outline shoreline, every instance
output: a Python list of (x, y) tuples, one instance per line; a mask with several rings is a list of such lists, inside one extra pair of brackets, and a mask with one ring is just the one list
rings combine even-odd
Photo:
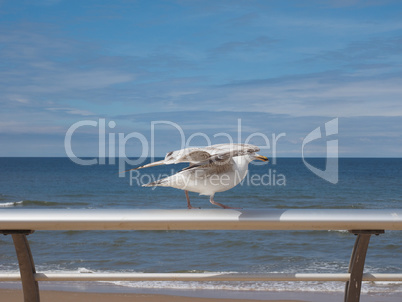
[[(112, 289), (108, 285), (100, 283), (96, 286), (84, 283), (79, 286), (73, 286), (64, 282), (59, 284), (53, 284), (39, 283), (41, 301), (44, 302), (56, 301), (61, 302), (73, 302), (95, 301), (104, 302), (108, 301), (119, 302), (137, 301), (152, 302), (210, 302), (214, 301), (221, 302), (237, 301), (242, 302), (256, 302), (260, 301), (279, 302), (334, 302), (343, 301), (343, 292), (327, 292), (295, 291), (253, 291), (200, 290), (157, 289), (116, 287)], [(0, 282), (0, 301), (18, 302), (23, 301), (23, 295), (21, 284), (17, 282)], [(397, 302), (401, 301), (402, 295), (399, 293), (387, 293), (371, 295), (363, 292), (361, 296), (362, 301), (369, 302)]]

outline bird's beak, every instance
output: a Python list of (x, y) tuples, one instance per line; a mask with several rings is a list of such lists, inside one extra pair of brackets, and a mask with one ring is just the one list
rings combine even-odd
[(270, 160), (266, 157), (261, 155), (257, 155), (256, 158), (257, 159), (263, 161), (268, 161)]

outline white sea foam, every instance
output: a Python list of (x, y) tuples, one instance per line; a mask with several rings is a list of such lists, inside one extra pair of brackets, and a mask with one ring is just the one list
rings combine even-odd
[(328, 232), (332, 232), (345, 233), (349, 233), (349, 231), (347, 230), (328, 230)]
[[(342, 293), (345, 287), (344, 282), (267, 282), (202, 282), (164, 281), (141, 281), (137, 282), (123, 281), (117, 281), (113, 282), (103, 282), (107, 284), (138, 289), (157, 289), (194, 290), (216, 290), (239, 291), (251, 291), (260, 292), (264, 291), (271, 292), (282, 292), (293, 291), (311, 293), (319, 292), (334, 293)], [(383, 284), (380, 286), (372, 282), (363, 282), (362, 293), (368, 293), (372, 294), (381, 293), (402, 293), (402, 288), (401, 284), (396, 282), (394, 283)]]
[[(255, 282), (249, 281), (206, 281), (202, 282), (196, 281), (98, 281), (93, 284), (103, 284), (103, 286), (110, 286), (112, 291), (115, 286), (141, 290), (201, 290), (224, 291), (276, 292), (285, 292), (324, 293), (340, 293), (344, 292), (345, 286), (345, 282), (303, 281), (296, 282), (292, 281), (285, 282), (273, 281), (259, 281)], [(402, 284), (399, 282), (388, 282), (382, 281), (374, 282), (364, 281), (362, 287), (362, 294), (398, 294), (402, 293)], [(95, 270), (84, 267), (80, 267), (74, 270), (64, 270), (61, 266), (57, 265), (51, 268), (38, 265), (37, 272), (48, 274), (57, 273), (75, 273), (79, 274), (96, 273), (122, 273), (122, 271), (105, 271)], [(143, 273), (138, 271), (124, 271), (124, 273)], [(8, 272), (14, 272), (11, 267), (4, 268)], [(73, 282), (79, 286), (81, 282)], [(222, 272), (208, 272), (211, 273), (224, 273)]]
[[(194, 281), (102, 281), (103, 284), (109, 284), (112, 286), (120, 286), (128, 288), (139, 289), (162, 290), (168, 289), (179, 290), (209, 290), (228, 291), (279, 292), (286, 292), (293, 291), (309, 293), (316, 293), (320, 292), (327, 293), (343, 293), (345, 288), (345, 282), (302, 281), (295, 282), (293, 281), (284, 282), (274, 281), (259, 281), (255, 282), (249, 281), (206, 281), (202, 282)], [(395, 294), (402, 293), (402, 284), (399, 282), (372, 282), (364, 281), (362, 287), (362, 294), (381, 294), (390, 293)]]
[[(274, 281), (270, 282), (260, 281), (255, 282), (249, 281), (245, 282), (241, 281), (206, 281), (202, 282), (194, 281), (99, 281), (92, 284), (102, 284), (103, 288), (110, 286), (111, 293), (115, 290), (113, 287), (121, 287), (139, 290), (197, 290), (226, 291), (261, 292), (292, 292), (315, 293), (340, 293), (344, 292), (345, 282), (302, 281), (296, 282), (292, 281), (286, 282), (280, 282)], [(362, 294), (402, 294), (402, 284), (399, 282), (367, 282), (363, 282), (362, 289)], [(121, 273), (121, 271), (102, 271), (92, 270), (84, 267), (80, 267), (75, 270), (62, 270), (60, 266), (49, 271), (49, 268), (42, 270), (40, 265), (36, 271), (47, 274), (58, 273), (75, 273), (79, 274), (84, 273)], [(9, 267), (0, 267), (4, 273), (15, 273), (15, 270)], [(79, 286), (83, 283), (78, 282), (70, 282)], [(132, 271), (131, 273), (141, 273)], [(86, 282), (87, 286), (90, 283)]]
[(86, 268), (84, 267), (80, 267), (79, 269), (78, 267), (78, 272), (81, 273), (94, 273), (94, 271)]
[(16, 202), (10, 202), (0, 203), (0, 208), (3, 207), (10, 207), (17, 206), (23, 204), (23, 201), (18, 201)]

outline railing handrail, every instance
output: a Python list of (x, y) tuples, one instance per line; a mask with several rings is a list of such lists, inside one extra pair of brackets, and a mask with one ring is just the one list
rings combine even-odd
[[(253, 282), (262, 281), (339, 281), (344, 282), (350, 280), (350, 273), (262, 273), (258, 274), (234, 273), (147, 273), (114, 273), (110, 272), (106, 273), (71, 273), (62, 272), (58, 273), (34, 273), (35, 281), (255, 281)], [(398, 282), (402, 281), (402, 274), (372, 273), (364, 273), (362, 279), (364, 281), (379, 282), (377, 281)], [(0, 282), (5, 282), (20, 281), (21, 277), (19, 273), (4, 273), (0, 275)]]
[[(402, 230), (402, 209), (275, 209), (241, 210), (218, 209), (164, 210), (68, 209), (0, 209), (0, 233), (12, 235), (20, 267), (20, 274), (0, 274), (0, 281), (11, 281), (22, 280), (25, 301), (40, 302), (38, 281), (50, 281), (63, 280), (67, 281), (82, 280), (166, 280), (229, 281), (233, 280), (250, 281), (268, 280), (293, 281), (313, 280), (320, 281), (346, 281), (345, 294), (345, 302), (359, 302), (362, 280), (373, 281), (402, 281), (402, 274), (363, 274), (364, 264), (370, 236), (382, 234), (386, 230)], [(214, 273), (194, 274), (190, 273), (172, 274), (152, 274), (136, 273), (124, 274), (118, 273), (70, 274), (66, 273), (52, 274), (36, 273), (32, 255), (26, 236), (36, 230), (193, 230), (348, 230), (357, 235), (350, 262), (348, 273), (342, 274), (272, 274), (250, 275), (227, 273)]]
[(0, 230), (402, 230), (402, 209), (255, 209), (251, 210), (211, 209), (179, 209), (169, 210), (147, 209), (124, 209), (120, 210), (112, 209), (0, 209)]

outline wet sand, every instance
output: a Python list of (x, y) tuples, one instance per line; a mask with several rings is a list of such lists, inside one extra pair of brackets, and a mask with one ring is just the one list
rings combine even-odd
[[(169, 295), (147, 294), (114, 293), (98, 293), (80, 292), (58, 291), (41, 291), (40, 294), (41, 302), (87, 302), (89, 301), (106, 302), (114, 301), (112, 302), (211, 302), (215, 301), (220, 302), (229, 302), (234, 300), (232, 299), (199, 298), (191, 297), (185, 297)], [(15, 302), (23, 302), (23, 294), (21, 290), (9, 289), (0, 289), (0, 301)], [(300, 302), (303, 300), (265, 300), (235, 299), (239, 302), (254, 302), (259, 301), (282, 302)]]

